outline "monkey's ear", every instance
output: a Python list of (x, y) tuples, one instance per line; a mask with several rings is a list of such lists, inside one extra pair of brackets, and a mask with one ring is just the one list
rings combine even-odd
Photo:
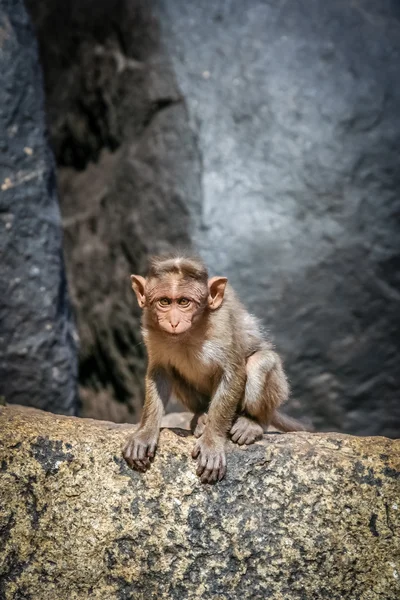
[(218, 308), (222, 303), (224, 296), (226, 285), (228, 281), (226, 277), (217, 277), (219, 276), (209, 279), (208, 284), (209, 295), (208, 298), (208, 306), (213, 310)]
[(144, 277), (137, 275), (131, 275), (131, 279), (132, 287), (136, 295), (139, 306), (142, 308), (144, 307), (146, 302), (145, 293), (145, 288), (146, 280)]

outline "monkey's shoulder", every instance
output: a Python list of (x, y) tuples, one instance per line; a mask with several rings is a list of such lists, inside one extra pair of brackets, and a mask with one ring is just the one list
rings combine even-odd
[(249, 312), (237, 297), (231, 287), (227, 298), (227, 302), (222, 305), (221, 310), (221, 315), (216, 315), (215, 323), (213, 328), (214, 338), (223, 338), (225, 342), (225, 346), (230, 343), (235, 346), (237, 350), (243, 349), (243, 352), (247, 355), (260, 349), (261, 347), (272, 346), (270, 342), (269, 337), (260, 320), (256, 316)]

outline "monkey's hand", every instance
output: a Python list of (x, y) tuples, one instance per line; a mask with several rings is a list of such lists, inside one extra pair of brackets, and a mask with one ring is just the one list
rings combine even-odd
[(196, 459), (198, 464), (196, 473), (200, 478), (202, 483), (211, 483), (222, 480), (225, 475), (226, 471), (225, 438), (218, 436), (212, 438), (202, 435), (197, 441), (192, 452), (192, 457)]
[(158, 439), (158, 432), (154, 434), (144, 430), (139, 429), (129, 438), (123, 450), (123, 455), (128, 465), (142, 472), (146, 471), (150, 465), (150, 459), (154, 457)]

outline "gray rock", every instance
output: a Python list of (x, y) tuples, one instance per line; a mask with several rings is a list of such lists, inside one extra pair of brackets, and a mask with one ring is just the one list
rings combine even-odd
[(189, 457), (195, 439), (181, 430), (163, 430), (154, 463), (146, 474), (132, 471), (121, 457), (121, 448), (129, 432), (120, 425), (44, 414), (30, 409), (0, 408), (0, 597), (5, 600), (20, 598), (71, 600), (219, 599), (322, 600), (397, 600), (400, 596), (400, 509), (399, 504), (400, 442), (381, 438), (360, 438), (337, 434), (307, 434), (267, 435), (262, 441), (245, 449), (229, 444), (227, 458), (227, 478), (214, 486), (202, 485), (195, 473), (195, 462)]
[(70, 2), (28, 0), (37, 27), (45, 73), (50, 127), (57, 158), (65, 226), (67, 262), (82, 343), (81, 380), (84, 403), (95, 415), (97, 400), (108, 396), (128, 403), (131, 418), (135, 418), (142, 396), (144, 357), (140, 339), (138, 313), (126, 276), (132, 271), (143, 271), (148, 253), (180, 243), (198, 245), (214, 273), (227, 274), (247, 306), (263, 320), (284, 357), (294, 393), (287, 409), (294, 415), (310, 417), (318, 429), (334, 429), (360, 434), (400, 435), (400, 358), (399, 263), (400, 149), (399, 8), (392, 0), (318, 1), (165, 0), (149, 3), (131, 0)]
[(0, 5), (0, 187), (0, 395), (8, 402), (25, 404), (72, 415), (78, 409), (76, 335), (72, 320), (68, 298), (62, 253), (62, 240), (61, 223), (57, 199), (54, 162), (46, 137), (42, 82), (35, 39), (22, 0), (1, 0)]
[(84, 416), (102, 416), (107, 419), (136, 420), (142, 403), (145, 357), (141, 339), (139, 310), (130, 285), (129, 273), (144, 271), (149, 253), (164, 251), (178, 245), (191, 246), (192, 231), (200, 211), (200, 160), (184, 102), (179, 92), (165, 52), (160, 44), (158, 26), (148, 5), (142, 2), (105, 0), (101, 3), (75, 0), (63, 5), (54, 0), (29, 2), (39, 39), (46, 78), (47, 100), (51, 137), (59, 167), (58, 173), (64, 229), (67, 270), (80, 336), (80, 382)]
[(278, 349), (283, 353), (293, 389), (290, 407), (293, 415), (309, 414), (317, 428), (393, 436), (400, 435), (400, 310), (400, 163), (400, 65), (399, 6), (389, 0), (313, 1), (227, 0), (223, 2), (158, 0), (158, 14), (169, 54), (197, 136), (203, 164), (203, 223), (195, 238), (214, 273), (227, 275), (243, 299), (273, 333)]

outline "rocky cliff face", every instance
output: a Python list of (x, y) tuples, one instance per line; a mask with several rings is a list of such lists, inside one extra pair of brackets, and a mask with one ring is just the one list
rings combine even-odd
[(62, 417), (12, 408), (0, 408), (0, 595), (2, 599), (31, 598), (68, 600), (105, 599), (112, 600), (242, 598), (290, 600), (329, 598), (333, 600), (397, 600), (400, 595), (400, 509), (399, 504), (400, 442), (381, 438), (358, 438), (336, 434), (293, 434), (264, 436), (264, 440), (244, 450), (229, 444), (227, 479), (213, 486), (202, 485), (195, 474), (195, 462), (189, 458), (194, 439), (183, 430), (163, 430), (154, 464), (145, 475), (130, 470), (121, 457), (121, 448), (129, 432), (112, 424)]
[(178, 244), (199, 247), (214, 273), (227, 275), (249, 308), (264, 320), (285, 360), (294, 393), (289, 408), (293, 415), (311, 417), (317, 428), (333, 428), (354, 433), (396, 435), (400, 433), (399, 372), (399, 214), (400, 84), (398, 74), (400, 12), (394, 2), (372, 0), (325, 2), (272, 2), (265, 0), (212, 2), (179, 0), (96, 2), (46, 0), (40, 3), (28, 1), (38, 34), (45, 74), (50, 131), (58, 165), (69, 279), (81, 337), (81, 385), (86, 408), (96, 397), (112, 418), (134, 419), (140, 402), (144, 359), (135, 304), (127, 277), (131, 271), (142, 270), (148, 253)]
[(1, 0), (0, 5), (0, 195), (0, 397), (8, 401), (26, 404), (73, 415), (78, 409), (76, 335), (71, 315), (62, 254), (62, 234), (56, 187), (55, 166), (46, 135), (42, 79), (35, 39), (22, 0)]

